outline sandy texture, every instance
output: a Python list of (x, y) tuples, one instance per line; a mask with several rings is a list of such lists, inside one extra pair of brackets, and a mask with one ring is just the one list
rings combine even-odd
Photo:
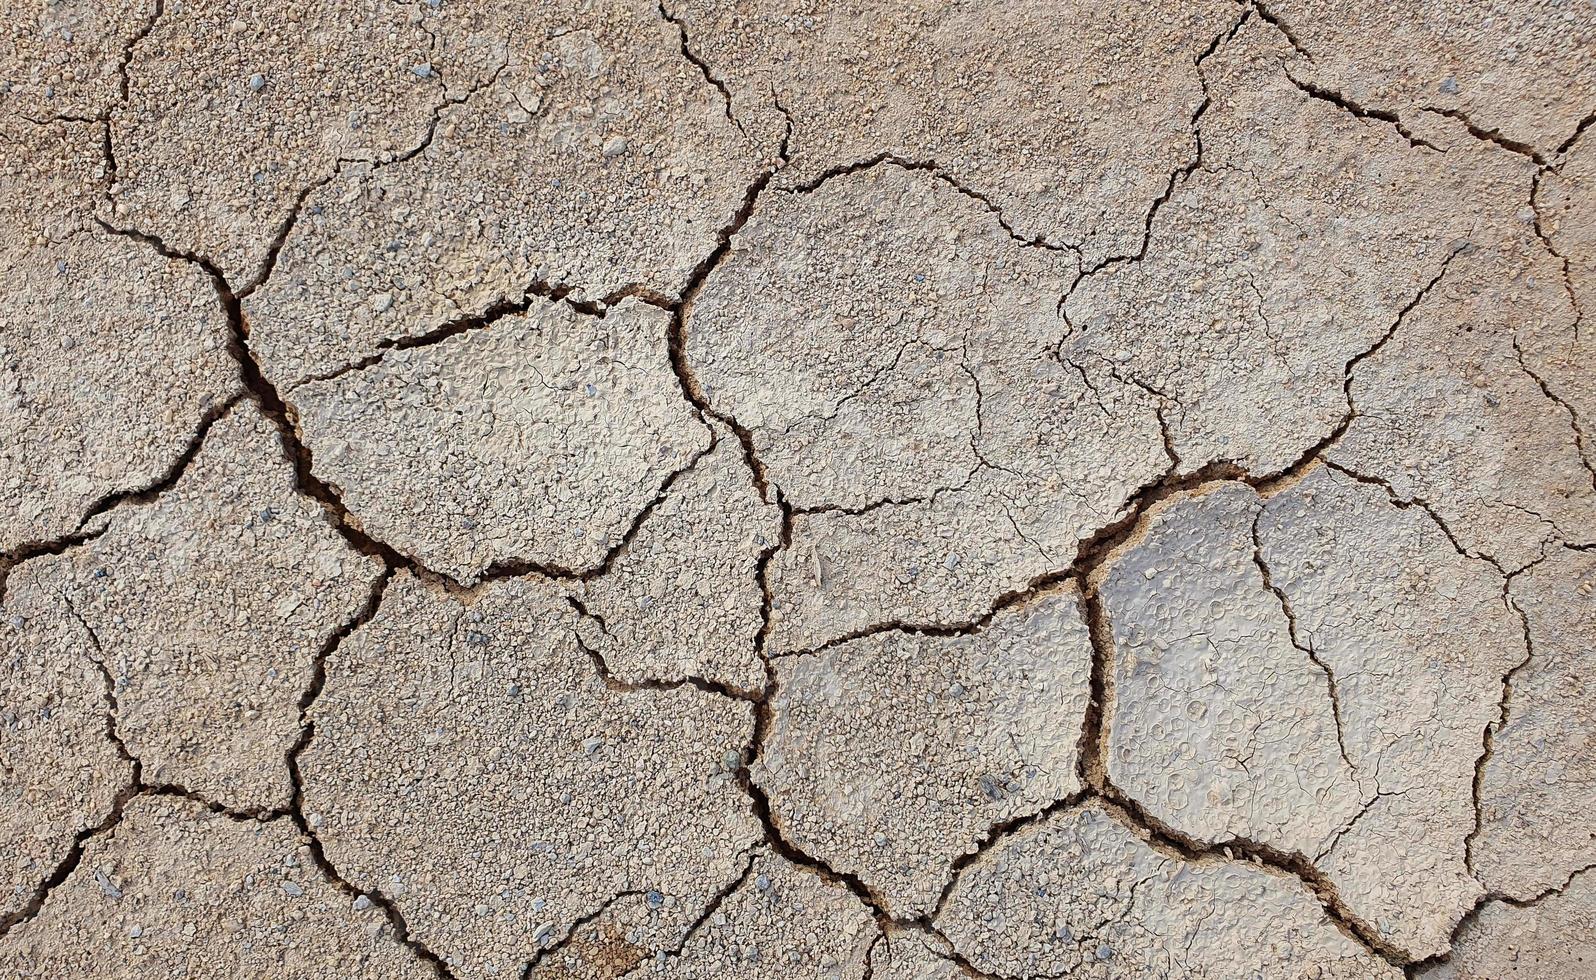
[(933, 911), (952, 875), (954, 861), (971, 853), (995, 825), (1032, 815), (1079, 789), (1077, 747), (1084, 712), (1092, 651), (1074, 593), (1065, 591), (1036, 602), (1031, 608), (1005, 611), (975, 635), (943, 637), (893, 633), (850, 641), (822, 652), (779, 661), (768, 734), (751, 778), (771, 799), (773, 817), (786, 838), (840, 871), (856, 873), (894, 915), (905, 917)]
[(143, 978), (214, 975), (224, 969), (232, 975), (319, 978), (371, 977), (420, 978), (430, 973), (395, 937), (382, 915), (369, 904), (360, 905), (321, 873), (286, 817), (265, 824), (227, 819), (188, 801), (148, 797), (130, 802), (114, 832), (90, 844), (76, 870), (53, 892), (48, 909), (10, 935), (0, 958), (0, 968), (18, 977), (109, 976)]
[(283, 760), (301, 732), (299, 703), (320, 652), (367, 601), (382, 566), (350, 549), (326, 523), (319, 506), (296, 493), (278, 433), (248, 401), (224, 414), (178, 482), (151, 502), (96, 519), (98, 536), (82, 547), (28, 567), (44, 585), (57, 592), (86, 630), (113, 683), (116, 733), (141, 766), (141, 778), (153, 784), (175, 784), (233, 808), (271, 810), (288, 806), (292, 790)]
[(318, 0), (277, 7), (232, 0), (0, 0), (0, 976), (490, 980), (951, 980), (1586, 977), (1596, 969), (1596, 701), (1596, 19), (1587, 0), (1373, 5), (1337, 0), (818, 0), (802, 7), (759, 0)]
[(946, 932), (955, 947), (978, 968), (1005, 976), (1139, 976), (1166, 973), (1184, 976), (1238, 976), (1254, 970), (1269, 976), (1391, 978), (1402, 974), (1335, 931), (1301, 884), (1246, 865), (1189, 863), (1153, 847), (1099, 806), (1088, 805), (1054, 814), (1007, 839), (971, 869), (954, 888), (944, 912)]
[(669, 942), (677, 939), (721, 881), (735, 877), (740, 856), (758, 840), (757, 826), (732, 778), (753, 721), (749, 707), (695, 690), (624, 692), (607, 689), (576, 641), (576, 614), (556, 592), (532, 581), (498, 585), (467, 605), (432, 593), (411, 577), (394, 581), (377, 617), (328, 659), (328, 684), (309, 715), (319, 735), (299, 761), (305, 782), (305, 801), (333, 862), (365, 887), (389, 893), (420, 941), (439, 950), (460, 977), (513, 973), (542, 946), (620, 892), (644, 897), (633, 925)]
[(238, 388), (236, 370), (227, 352), (228, 326), (207, 273), (189, 264), (162, 256), (140, 242), (108, 233), (91, 216), (107, 173), (98, 130), (88, 123), (34, 123), (8, 116), (0, 121), (0, 216), (9, 232), (0, 247), (7, 273), (6, 306), (0, 321), (0, 552), (11, 554), (47, 545), (79, 531), (86, 516), (119, 496), (141, 491), (165, 478), (209, 420)]

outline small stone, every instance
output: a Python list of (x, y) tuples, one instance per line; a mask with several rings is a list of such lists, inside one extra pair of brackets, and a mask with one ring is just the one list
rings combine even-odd
[(266, 79), (263, 74), (257, 73), (251, 76), (249, 80), (249, 86), (252, 91), (257, 92), (261, 91), (266, 85)]
[(612, 159), (625, 153), (628, 148), (628, 144), (627, 140), (621, 137), (612, 137), (603, 147), (603, 156), (608, 159)]

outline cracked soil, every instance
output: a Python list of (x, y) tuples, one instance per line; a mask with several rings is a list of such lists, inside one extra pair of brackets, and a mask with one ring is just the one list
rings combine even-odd
[(482, 0), (0, 0), (0, 978), (918, 979), (1160, 978), (1596, 978), (1596, 24), (1592, 0), (1108, 2), (641, 0), (511, 4)]

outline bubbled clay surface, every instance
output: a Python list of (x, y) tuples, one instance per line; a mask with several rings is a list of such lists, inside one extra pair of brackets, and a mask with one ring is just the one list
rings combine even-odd
[(284, 7), (223, 0), (0, 0), (0, 978), (1055, 980), (1059, 978), (1584, 980), (1596, 969), (1596, 16), (1581, 3), (1107, 2), (652, 0), (316, 0)]

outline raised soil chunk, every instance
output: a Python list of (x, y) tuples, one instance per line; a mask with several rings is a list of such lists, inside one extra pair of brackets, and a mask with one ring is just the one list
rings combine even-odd
[(18, 569), (9, 577), (0, 609), (0, 929), (8, 928), (29, 906), (73, 850), (76, 839), (112, 818), (118, 796), (131, 785), (135, 771), (110, 734), (112, 702), (93, 638), (61, 596), (55, 584), (32, 563)]
[(1302, 882), (1259, 866), (1214, 856), (1190, 862), (1150, 845), (1099, 804), (1088, 804), (1052, 814), (1007, 838), (963, 872), (936, 924), (976, 969), (1001, 977), (1061, 976), (1101, 978), (1139, 976), (1210, 978), (1254, 976), (1392, 979), (1403, 974), (1341, 932)]
[(428, 346), (389, 352), (374, 365), (294, 391), (299, 423), (317, 475), (340, 488), (345, 503), (367, 532), (450, 577), (470, 584), (487, 572), (523, 565), (576, 571), (598, 567), (677, 471), (687, 469), (709, 447), (711, 432), (684, 398), (667, 358), (668, 313), (630, 300), (603, 317), (580, 314), (564, 303), (538, 300), (529, 310)]
[(765, 670), (756, 652), (763, 597), (757, 575), (762, 556), (778, 547), (781, 530), (779, 508), (761, 502), (733, 433), (717, 425), (715, 446), (672, 484), (604, 575), (584, 584), (579, 595), (596, 628), (585, 631), (585, 641), (602, 656), (609, 670), (624, 682), (675, 681), (695, 677), (746, 692), (759, 692), (765, 684)]
[(145, 980), (222, 975), (327, 980), (368, 977), (420, 980), (435, 973), (396, 937), (380, 909), (356, 898), (325, 877), (287, 817), (263, 823), (224, 817), (188, 800), (143, 795), (128, 803), (120, 821), (110, 832), (90, 839), (79, 864), (50, 893), (38, 915), (0, 940), (0, 968), (8, 977), (112, 977)]
[(311, 683), (315, 658), (365, 603), (383, 567), (352, 550), (331, 527), (320, 504), (299, 492), (277, 430), (249, 400), (232, 407), (209, 431), (202, 447), (176, 484), (150, 503), (120, 508), (94, 522), (100, 536), (58, 558), (39, 559), (39, 580), (58, 590), (91, 633), (116, 695), (116, 730), (151, 785), (175, 784), (226, 807), (265, 810), (288, 806), (292, 792), (285, 757), (300, 734), (299, 702)]
[(929, 172), (886, 163), (836, 177), (809, 193), (769, 194), (687, 312), (687, 360), (710, 402), (748, 430), (774, 488), (797, 510), (791, 546), (776, 555), (770, 577), (774, 598), (771, 649), (777, 653), (813, 647), (882, 623), (936, 624), (976, 619), (998, 598), (1073, 560), (1080, 540), (1116, 517), (1132, 494), (1168, 467), (1152, 397), (1093, 363), (1083, 369), (1058, 362), (1053, 349), (1062, 330), (1057, 304), (1073, 273), (1068, 256), (1015, 242), (985, 206)]
[(181, 458), (199, 430), (237, 388), (237, 368), (227, 352), (228, 324), (209, 277), (190, 264), (161, 256), (144, 243), (106, 233), (89, 216), (106, 176), (99, 127), (85, 123), (34, 123), (0, 119), (0, 225), (8, 230), (0, 244), (0, 268), (5, 274), (5, 305), (0, 314), (0, 555), (48, 544), (77, 532), (90, 511), (118, 495), (136, 492), (161, 480)]
[(953, 874), (954, 862), (986, 839), (994, 826), (1035, 813), (1078, 790), (1077, 753), (1090, 687), (1091, 646), (1074, 588), (1062, 588), (1002, 613), (970, 635), (936, 636), (893, 631), (846, 642), (818, 653), (778, 659), (769, 730), (751, 778), (770, 798), (772, 817), (788, 841), (840, 872), (857, 875), (894, 917), (907, 918), (931, 912)]
[(1520, 977), (1542, 980), (1587, 980), (1596, 962), (1596, 869), (1585, 869), (1557, 889), (1524, 906), (1500, 900), (1491, 900), (1461, 928), (1447, 961), (1421, 969), (1414, 975), (1421, 980), (1509, 980)]
[(1334, 884), (1348, 909), (1392, 946), (1418, 958), (1445, 950), (1448, 934), (1481, 892), (1466, 863), (1466, 840), (1474, 829), (1472, 785), (1483, 730), (1496, 718), (1502, 675), (1524, 658), (1521, 630), (1503, 596), (1502, 576), (1486, 562), (1458, 554), (1440, 527), (1418, 508), (1398, 508), (1382, 490), (1323, 467), (1265, 502), (1244, 485), (1228, 484), (1161, 509), (1142, 538), (1110, 565), (1099, 584), (1114, 643), (1107, 760), (1109, 779), (1160, 823), (1207, 845), (1246, 840), (1313, 862)]
[(461, 979), (511, 975), (623, 892), (642, 894), (623, 930), (644, 950), (671, 949), (722, 884), (735, 880), (759, 834), (747, 800), (733, 780), (754, 722), (748, 705), (694, 689), (620, 691), (608, 688), (576, 640), (577, 614), (554, 587), (526, 578), (494, 583), (464, 602), (402, 573), (391, 583), (375, 618), (348, 637), (328, 659), (326, 685), (309, 713), (316, 733), (300, 760), (305, 806), (334, 866), (358, 887), (390, 896), (416, 939), (441, 956)]
[(170, 248), (207, 257), (240, 292), (262, 274), (310, 189), (328, 180), (342, 163), (386, 161), (416, 151), (430, 135), (435, 111), (444, 102), (443, 82), (427, 65), (432, 41), (421, 23), (417, 5), (381, 0), (314, 0), (285, 9), (239, 0), (167, 0), (150, 30), (131, 51), (125, 68), (126, 96), (110, 115), (117, 167), (111, 197), (112, 223), (156, 236)]
[(439, 39), (436, 64), (451, 92), (428, 143), (410, 158), (377, 168), (351, 166), (306, 197), (267, 286), (243, 304), (266, 372), (284, 386), (367, 356), (394, 339), (417, 336), (521, 301), (534, 289), (574, 290), (584, 300), (600, 301), (632, 293), (673, 298), (682, 291), (738, 211), (751, 185), (772, 166), (779, 137), (755, 142), (728, 118), (723, 97), (681, 53), (680, 33), (649, 0), (608, 0), (584, 5), (517, 5), (453, 0), (422, 13), (422, 26)]
[(1523, 901), (1563, 881), (1570, 872), (1596, 862), (1596, 700), (1590, 693), (1591, 678), (1596, 675), (1596, 553), (1562, 549), (1516, 578), (1509, 587), (1513, 603), (1524, 612), (1531, 653), (1506, 679), (1504, 722), (1495, 730), (1480, 786), (1480, 830), (1472, 849), (1475, 867), (1483, 883), (1492, 891)]
[(1022, 238), (1078, 247), (1088, 263), (1138, 252), (1147, 216), (1175, 173), (1198, 154), (1191, 120), (1205, 96), (1195, 65), (1200, 55), (1236, 22), (1240, 10), (1223, 2), (1061, 3), (1014, 5), (933, 0), (910, 4), (828, 0), (799, 9), (766, 0), (669, 0), (662, 6), (685, 26), (687, 45), (728, 88), (731, 110), (750, 131), (766, 134), (792, 125), (791, 165), (776, 177), (776, 186), (804, 186), (831, 171), (887, 154), (940, 169), (986, 203)]

